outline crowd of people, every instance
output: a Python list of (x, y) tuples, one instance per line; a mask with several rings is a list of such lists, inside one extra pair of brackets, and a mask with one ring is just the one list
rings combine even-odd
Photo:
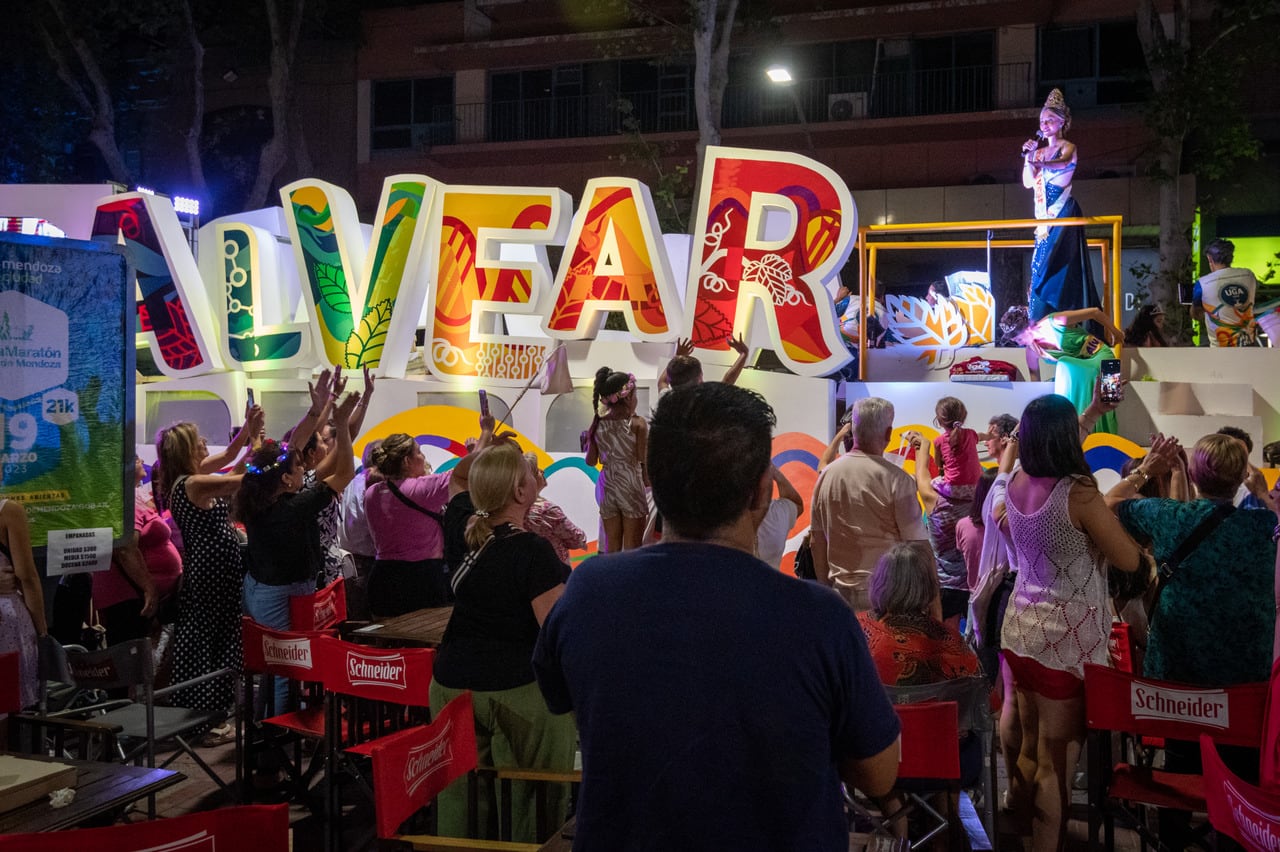
[[(815, 582), (800, 582), (778, 569), (805, 499), (770, 460), (774, 412), (760, 395), (734, 386), (747, 355), (741, 339), (727, 341), (739, 358), (719, 382), (707, 382), (685, 342), (663, 372), (651, 417), (640, 414), (636, 376), (602, 366), (593, 381), (593, 418), (581, 438), (588, 465), (599, 465), (600, 557), (570, 570), (570, 555), (590, 538), (541, 493), (547, 484), (537, 461), (484, 414), (467, 453), (449, 471), (433, 472), (416, 438), (401, 432), (368, 442), (358, 471), (352, 451), (375, 387), (366, 370), (362, 391), (347, 393), (341, 370), (324, 371), (310, 388), (310, 408), (281, 441), (264, 434), (265, 412), (252, 404), (226, 449), (214, 454), (194, 423), (177, 423), (159, 432), (150, 490), (140, 488), (132, 533), (92, 582), (93, 603), (110, 645), (172, 626), (172, 681), (198, 680), (175, 700), (194, 709), (236, 712), (232, 680), (199, 678), (241, 664), (240, 616), (279, 630), (291, 628), (289, 600), (345, 578), (354, 614), (381, 617), (450, 604), (454, 610), (433, 667), (432, 706), (470, 691), (481, 764), (570, 771), (580, 750), (585, 775), (576, 811), (578, 836), (587, 848), (623, 848), (636, 835), (687, 847), (845, 848), (848, 831), (839, 783), (893, 802), (899, 726), (885, 689), (984, 676), (994, 691), (1009, 787), (1000, 800), (1036, 849), (1061, 848), (1085, 730), (1083, 667), (1110, 664), (1112, 623), (1129, 621), (1140, 671), (1155, 678), (1208, 687), (1265, 680), (1280, 640), (1272, 605), (1278, 534), (1275, 498), (1249, 460), (1251, 438), (1229, 426), (1185, 449), (1163, 435), (1103, 494), (1085, 459), (1081, 443), (1095, 429), (1114, 429), (1116, 402), (1101, 395), (1094, 371), (1067, 396), (1050, 393), (975, 430), (960, 398), (938, 399), (933, 441), (909, 431), (895, 448), (893, 402), (870, 396), (855, 401), (819, 464), (807, 544)], [(0, 499), (0, 649), (20, 652), (24, 703), (34, 702), (36, 659), (49, 628), (22, 508)], [(1071, 363), (1096, 362), (1122, 335), (1097, 308), (1013, 316), (1019, 341)], [(440, 799), (441, 830), (461, 834), (468, 822), (466, 790), (455, 786)], [(533, 839), (534, 789), (514, 785), (515, 839)], [(1166, 767), (1197, 771), (1197, 745), (1169, 741)], [(486, 834), (496, 832), (498, 791), (481, 784), (479, 822)], [(1160, 313), (1147, 311), (1130, 337), (1160, 346)], [(1188, 830), (1186, 813), (1161, 813), (1161, 837), (1181, 838)], [(1147, 593), (1120, 600), (1107, 581), (1129, 573)], [(1256, 774), (1257, 752), (1226, 755), (1239, 775)], [(550, 805), (562, 816), (570, 804), (567, 788), (551, 790)], [(1156, 563), (1178, 566), (1172, 580), (1153, 582)], [(205, 744), (226, 741), (231, 728), (210, 729)], [(273, 695), (277, 709), (291, 700), (282, 680)]]

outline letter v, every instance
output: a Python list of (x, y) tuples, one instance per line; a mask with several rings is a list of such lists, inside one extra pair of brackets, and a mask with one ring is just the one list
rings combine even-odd
[(304, 295), (315, 316), (315, 347), (328, 362), (352, 368), (402, 362), (407, 356), (427, 294), (429, 281), (422, 252), (430, 247), (426, 231), (440, 184), (426, 176), (405, 174), (385, 178), (370, 247), (367, 251), (354, 203), (349, 194), (338, 186), (310, 178), (289, 184), (280, 190)]

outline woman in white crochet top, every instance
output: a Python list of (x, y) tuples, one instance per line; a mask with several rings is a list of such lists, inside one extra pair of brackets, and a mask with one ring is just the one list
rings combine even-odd
[(1062, 849), (1072, 777), (1085, 736), (1083, 665), (1087, 662), (1108, 665), (1108, 639), (1111, 623), (1104, 559), (1120, 570), (1133, 571), (1142, 565), (1143, 553), (1107, 508), (1083, 455), (1076, 409), (1067, 398), (1047, 394), (1028, 403), (1015, 434), (1021, 468), (1009, 481), (1004, 520), (1016, 549), (1019, 571), (1002, 630), (1003, 659), (1013, 675), (1017, 716), (1023, 737), (1015, 771), (1010, 774), (1010, 797), (1015, 813), (1030, 824), (1036, 850)]

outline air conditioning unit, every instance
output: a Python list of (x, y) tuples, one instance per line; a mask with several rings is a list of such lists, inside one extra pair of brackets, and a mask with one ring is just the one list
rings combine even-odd
[(867, 113), (867, 92), (853, 92), (851, 93), (836, 93), (828, 95), (828, 120), (835, 121), (842, 121), (865, 117)]

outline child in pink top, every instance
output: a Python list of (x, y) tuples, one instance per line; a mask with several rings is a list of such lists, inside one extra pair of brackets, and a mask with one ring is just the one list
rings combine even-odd
[(935, 490), (944, 497), (953, 501), (972, 500), (975, 487), (982, 473), (977, 451), (978, 442), (987, 437), (963, 426), (967, 416), (967, 410), (962, 401), (957, 398), (948, 396), (939, 400), (935, 410), (937, 424), (944, 432), (933, 440), (934, 460), (942, 475), (932, 481)]

